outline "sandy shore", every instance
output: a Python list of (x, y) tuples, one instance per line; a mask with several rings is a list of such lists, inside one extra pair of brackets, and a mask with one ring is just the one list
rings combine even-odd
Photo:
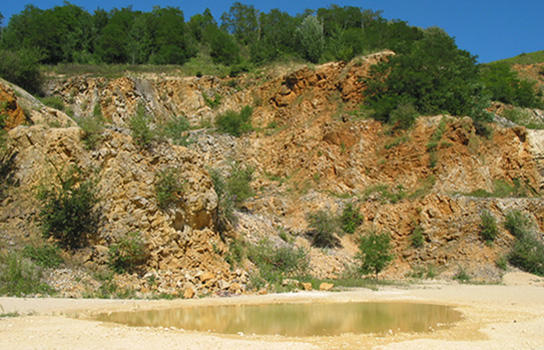
[[(208, 298), (196, 300), (177, 300), (173, 301), (66, 299), (45, 298), (41, 299), (0, 298), (0, 314), (18, 312), (21, 316), (0, 318), (0, 349), (238, 349), (298, 349), (518, 349), (544, 349), (544, 280), (524, 273), (513, 273), (505, 276), (503, 285), (462, 285), (431, 282), (406, 288), (390, 287), (375, 291), (365, 289), (334, 293), (311, 292), (225, 298)], [(450, 329), (424, 334), (397, 333), (374, 335), (345, 335), (334, 337), (286, 338), (275, 336), (229, 336), (206, 333), (188, 332), (179, 329), (131, 327), (92, 320), (92, 314), (107, 311), (167, 308), (188, 305), (256, 304), (284, 302), (285, 301), (331, 302), (336, 301), (401, 301), (435, 303), (453, 306), (464, 314), (463, 320)]]

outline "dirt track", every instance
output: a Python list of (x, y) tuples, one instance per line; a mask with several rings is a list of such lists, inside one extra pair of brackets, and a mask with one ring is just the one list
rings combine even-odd
[[(0, 349), (232, 349), (406, 349), (544, 349), (544, 281), (528, 274), (514, 273), (505, 276), (504, 285), (467, 285), (432, 283), (412, 286), (406, 289), (393, 287), (372, 291), (366, 289), (337, 293), (311, 292), (292, 294), (168, 301), (122, 300), (28, 299), (0, 298), (0, 313), (17, 312), (24, 316), (0, 319)], [(176, 306), (253, 303), (269, 303), (310, 299), (316, 302), (349, 301), (405, 301), (438, 303), (454, 306), (464, 314), (464, 319), (452, 328), (427, 334), (345, 335), (334, 337), (294, 338), (287, 339), (275, 336), (227, 336), (204, 333), (187, 332), (176, 329), (131, 328), (126, 326), (102, 323), (89, 318), (94, 312), (107, 311), (172, 307)]]

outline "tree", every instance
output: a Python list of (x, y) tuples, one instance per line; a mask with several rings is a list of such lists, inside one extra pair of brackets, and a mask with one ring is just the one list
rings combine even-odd
[(338, 219), (327, 210), (320, 210), (313, 213), (309, 213), (307, 216), (308, 225), (310, 229), (308, 233), (309, 233), (313, 245), (317, 247), (328, 248), (336, 247), (340, 245), (340, 241), (336, 235), (338, 228)]
[(206, 35), (210, 27), (217, 27), (217, 23), (212, 14), (209, 8), (206, 8), (202, 14), (197, 14), (192, 17), (188, 23), (188, 29), (190, 33), (197, 42), (205, 43), (209, 41), (207, 35)]
[(258, 10), (255, 9), (253, 5), (245, 5), (235, 1), (230, 8), (228, 13), (223, 13), (221, 17), (222, 25), (221, 27), (232, 33), (239, 42), (244, 45), (247, 45), (255, 42), (259, 36)]
[(60, 182), (60, 186), (54, 187), (42, 187), (37, 195), (41, 203), (41, 208), (39, 214), (39, 222), (44, 236), (55, 238), (64, 248), (76, 249), (81, 247), (86, 243), (89, 236), (93, 232), (98, 221), (98, 213), (94, 210), (94, 206), (98, 203), (99, 199), (97, 195), (96, 183), (90, 179), (82, 180), (87, 176), (79, 169), (72, 169), (63, 175), (59, 174), (58, 178)]
[(299, 44), (300, 44), (299, 51), (305, 59), (313, 63), (317, 63), (321, 57), (323, 51), (324, 43), (323, 27), (315, 16), (307, 16), (303, 21), (296, 31)]
[(293, 55), (296, 51), (295, 33), (297, 26), (298, 19), (292, 17), (287, 13), (273, 8), (269, 13), (260, 13), (259, 21), (260, 25), (260, 38), (250, 46), (251, 61), (256, 62), (267, 62), (272, 61), (284, 55)]
[(375, 231), (370, 231), (364, 236), (360, 237), (359, 250), (355, 257), (360, 263), (360, 269), (363, 274), (367, 274), (374, 273), (377, 279), (379, 273), (395, 258), (391, 251), (392, 249), (390, 243), (391, 239), (389, 233), (378, 233)]
[(484, 66), (481, 70), (481, 77), (482, 81), (490, 95), (492, 100), (523, 107), (534, 108), (542, 108), (543, 104), (542, 100), (535, 92), (534, 84), (528, 81), (519, 79), (517, 73), (511, 70), (510, 66), (504, 63), (497, 63)]
[(478, 76), (478, 68), (475, 57), (466, 51), (458, 49), (453, 38), (449, 37), (444, 31), (438, 28), (430, 28), (425, 31), (422, 39), (414, 43), (410, 48), (408, 53), (393, 56), (387, 61), (374, 66), (371, 71), (366, 92), (366, 103), (374, 112), (374, 118), (388, 123), (392, 111), (402, 104), (412, 104), (420, 113), (431, 115), (441, 113), (447, 113), (459, 116), (469, 115), (476, 119), (483, 118), (482, 110), (485, 102)]
[(234, 39), (231, 35), (217, 27), (209, 26), (207, 32), (207, 37), (209, 37), (210, 43), (210, 55), (214, 63), (221, 63), (227, 65), (232, 65), (236, 64), (240, 62), (240, 50)]
[(158, 7), (153, 9), (153, 13), (156, 18), (156, 42), (157, 52), (152, 58), (152, 63), (163, 64), (183, 64), (191, 57), (195, 55), (194, 49), (191, 47), (184, 20), (183, 12), (178, 8), (169, 7), (162, 9)]
[(131, 30), (137, 14), (133, 11), (131, 7), (130, 8), (114, 9), (110, 12), (107, 24), (102, 28), (100, 37), (98, 38), (96, 50), (96, 55), (102, 62), (109, 63), (123, 63), (130, 62), (131, 55), (130, 48), (130, 36), (128, 34)]
[(41, 93), (42, 77), (39, 67), (40, 55), (35, 48), (33, 49), (23, 48), (17, 51), (0, 50), (0, 76), (6, 80), (19, 86), (31, 93)]

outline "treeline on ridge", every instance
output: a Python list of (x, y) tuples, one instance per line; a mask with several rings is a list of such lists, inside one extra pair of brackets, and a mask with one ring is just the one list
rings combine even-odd
[(532, 84), (520, 80), (508, 65), (478, 65), (475, 56), (457, 47), (453, 38), (439, 28), (420, 29), (400, 20), (388, 20), (382, 17), (382, 12), (350, 6), (341, 7), (336, 5), (306, 11), (293, 16), (276, 8), (264, 13), (251, 5), (234, 2), (228, 12), (223, 13), (218, 23), (209, 9), (186, 20), (183, 11), (177, 7), (154, 7), (151, 12), (136, 11), (129, 7), (109, 11), (98, 9), (91, 13), (66, 1), (63, 5), (44, 10), (28, 4), (23, 11), (11, 17), (7, 26), (0, 31), (0, 76), (38, 94), (41, 76), (37, 65), (82, 64), (182, 65), (199, 57), (207, 57), (215, 64), (229, 66), (232, 74), (271, 62), (292, 59), (316, 63), (340, 60), (348, 61), (359, 55), (386, 49), (394, 51), (397, 55), (374, 69), (368, 82), (369, 88), (367, 103), (378, 120), (390, 121), (396, 110), (413, 110), (419, 113), (445, 113), (474, 116), (481, 112), (486, 101), (490, 99), (525, 107), (542, 107), (541, 91)]

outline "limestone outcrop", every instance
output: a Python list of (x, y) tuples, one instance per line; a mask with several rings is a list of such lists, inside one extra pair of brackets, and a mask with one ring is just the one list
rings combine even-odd
[[(58, 79), (49, 85), (49, 93), (61, 98), (74, 113), (74, 118), (46, 106), (27, 94), (0, 82), (0, 98), (8, 112), (10, 148), (13, 159), (11, 175), (15, 183), (3, 200), (0, 221), (4, 241), (19, 245), (40, 235), (36, 223), (37, 204), (34, 194), (36, 187), (55, 180), (57, 174), (75, 165), (94, 178), (100, 197), (100, 223), (90, 245), (75, 254), (75, 259), (89, 269), (107, 266), (110, 246), (132, 232), (140, 232), (150, 255), (141, 274), (116, 276), (117, 286), (129, 286), (140, 293), (166, 293), (189, 297), (212, 293), (223, 295), (249, 291), (249, 276), (254, 267), (249, 263), (234, 269), (225, 261), (230, 249), (225, 235), (242, 238), (252, 245), (266, 236), (279, 244), (278, 227), (291, 238), (291, 243), (309, 250), (311, 272), (318, 277), (336, 278), (347, 272), (345, 267), (353, 264), (358, 234), (339, 237), (341, 245), (332, 250), (315, 249), (309, 244), (307, 214), (322, 209), (339, 214), (348, 202), (358, 204), (364, 220), (357, 234), (376, 229), (391, 232), (396, 259), (385, 275), (402, 278), (418, 267), (434, 265), (446, 276), (463, 265), (484, 280), (497, 280), (500, 273), (494, 262), (512, 246), (513, 238), (500, 224), (508, 210), (519, 209), (530, 215), (544, 229), (544, 202), (538, 197), (544, 185), (544, 134), (513, 125), (493, 126), (492, 137), (481, 136), (470, 117), (422, 116), (410, 131), (394, 130), (365, 117), (358, 106), (364, 101), (365, 79), (371, 66), (395, 53), (387, 51), (347, 62), (336, 62), (314, 67), (298, 67), (290, 71), (223, 78), (211, 77), (180, 77), (143, 74), (112, 79), (81, 76)], [(218, 232), (218, 199), (208, 169), (218, 169), (227, 174), (235, 163), (254, 169), (252, 185), (256, 195), (244, 203), (232, 232)], [(191, 142), (187, 147), (173, 145), (166, 140), (155, 140), (149, 148), (142, 147), (133, 141), (127, 121), (141, 108), (151, 117), (151, 129), (177, 116), (185, 116), (194, 128), (186, 133)], [(212, 132), (214, 118), (229, 109), (239, 110), (245, 105), (253, 106), (252, 124), (255, 130), (239, 138)], [(165, 209), (158, 206), (155, 189), (159, 172), (170, 169), (182, 180), (183, 190), (175, 204)], [(82, 141), (85, 134), (75, 121), (101, 114), (107, 121), (96, 148), (88, 150)], [(499, 222), (499, 234), (493, 246), (486, 245), (479, 236), (480, 213), (490, 211)], [(85, 293), (65, 270), (52, 273), (51, 279), (71, 297)], [(477, 197), (475, 193), (493, 193), (500, 186), (516, 187), (518, 194), (507, 198)], [(423, 230), (424, 246), (414, 248), (410, 238), (417, 225)]]

